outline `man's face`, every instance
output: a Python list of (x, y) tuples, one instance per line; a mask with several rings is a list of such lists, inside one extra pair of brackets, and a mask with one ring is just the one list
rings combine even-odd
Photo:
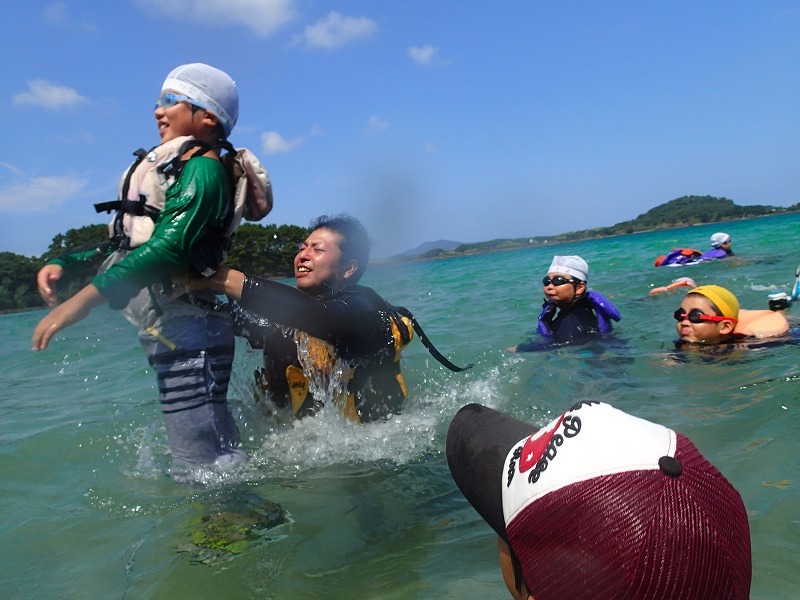
[(340, 248), (341, 235), (325, 228), (320, 228), (312, 232), (302, 244), (294, 260), (294, 271), (297, 288), (311, 295), (316, 296), (323, 294), (327, 288), (337, 291), (345, 286), (352, 261), (348, 261), (344, 264), (342, 252)]

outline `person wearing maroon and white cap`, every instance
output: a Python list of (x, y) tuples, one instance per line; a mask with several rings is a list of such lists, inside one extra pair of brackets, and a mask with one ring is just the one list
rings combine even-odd
[(541, 429), (487, 407), (472, 403), (458, 410), (447, 433), (446, 452), (451, 475), (468, 501), (497, 533), (502, 574), (512, 597), (540, 600), (624, 598), (671, 599), (748, 599), (752, 572), (749, 524), (744, 504), (737, 490), (706, 460), (688, 438), (665, 427), (630, 415), (601, 402), (581, 402)]

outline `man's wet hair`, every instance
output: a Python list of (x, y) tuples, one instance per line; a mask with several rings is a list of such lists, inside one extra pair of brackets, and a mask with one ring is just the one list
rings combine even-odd
[(370, 241), (367, 231), (358, 219), (345, 214), (338, 215), (323, 215), (314, 220), (310, 226), (312, 231), (323, 228), (333, 231), (341, 236), (340, 249), (345, 260), (355, 260), (358, 265), (351, 282), (357, 283), (365, 271), (370, 257)]

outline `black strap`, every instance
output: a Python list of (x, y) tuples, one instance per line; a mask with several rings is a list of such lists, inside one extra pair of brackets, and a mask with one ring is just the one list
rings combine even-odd
[(121, 198), (126, 198), (129, 190), (131, 177), (138, 166), (150, 152), (140, 148), (133, 152), (133, 153), (136, 158), (128, 170), (121, 193)]
[(388, 305), (390, 318), (395, 322), (395, 325), (400, 335), (401, 341), (404, 347), (411, 342), (411, 336), (406, 325), (402, 320), (401, 315), (392, 305)]
[[(464, 367), (458, 367), (441, 354), (435, 347), (424, 332), (422, 328), (412, 313), (404, 307), (390, 306), (391, 311), (397, 313), (410, 319), (415, 332), (416, 332), (424, 346), (428, 349), (429, 353), (441, 364), (450, 370), (456, 372), (460, 372), (471, 368), (475, 365), (471, 363)], [(402, 328), (400, 328), (402, 335)]]
[(94, 206), (97, 213), (105, 212), (110, 214), (111, 212), (119, 209), (121, 204), (122, 203), (118, 200), (96, 203), (95, 202)]
[(97, 212), (110, 212), (114, 210), (138, 216), (148, 216), (155, 221), (158, 215), (159, 211), (152, 207), (146, 205), (146, 197), (141, 194), (138, 200), (131, 200), (127, 199), (111, 201), (100, 203), (94, 205)]
[[(123, 184), (121, 192), (121, 198), (126, 199), (129, 190), (131, 177), (138, 166), (150, 152), (140, 148), (132, 153), (136, 158), (128, 169)], [(105, 212), (109, 213), (113, 210), (119, 210), (121, 207), (121, 199), (94, 204), (97, 213)]]

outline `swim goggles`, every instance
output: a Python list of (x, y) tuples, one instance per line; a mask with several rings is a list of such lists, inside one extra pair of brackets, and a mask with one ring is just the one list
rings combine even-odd
[(545, 276), (542, 280), (542, 282), (545, 287), (551, 284), (558, 287), (564, 285), (568, 283), (572, 283), (577, 284), (581, 280), (573, 279), (569, 279), (561, 275), (557, 275), (552, 278)]
[(738, 321), (734, 318), (714, 315), (708, 315), (696, 308), (689, 311), (688, 313), (679, 308), (673, 314), (676, 321), (680, 322), (687, 319), (692, 323), (697, 324), (705, 322), (716, 322), (729, 321), (734, 322)]
[(174, 92), (166, 92), (162, 93), (155, 103), (155, 109), (160, 107), (167, 108), (174, 106), (182, 102), (187, 102), (192, 105), (193, 101), (187, 96)]

